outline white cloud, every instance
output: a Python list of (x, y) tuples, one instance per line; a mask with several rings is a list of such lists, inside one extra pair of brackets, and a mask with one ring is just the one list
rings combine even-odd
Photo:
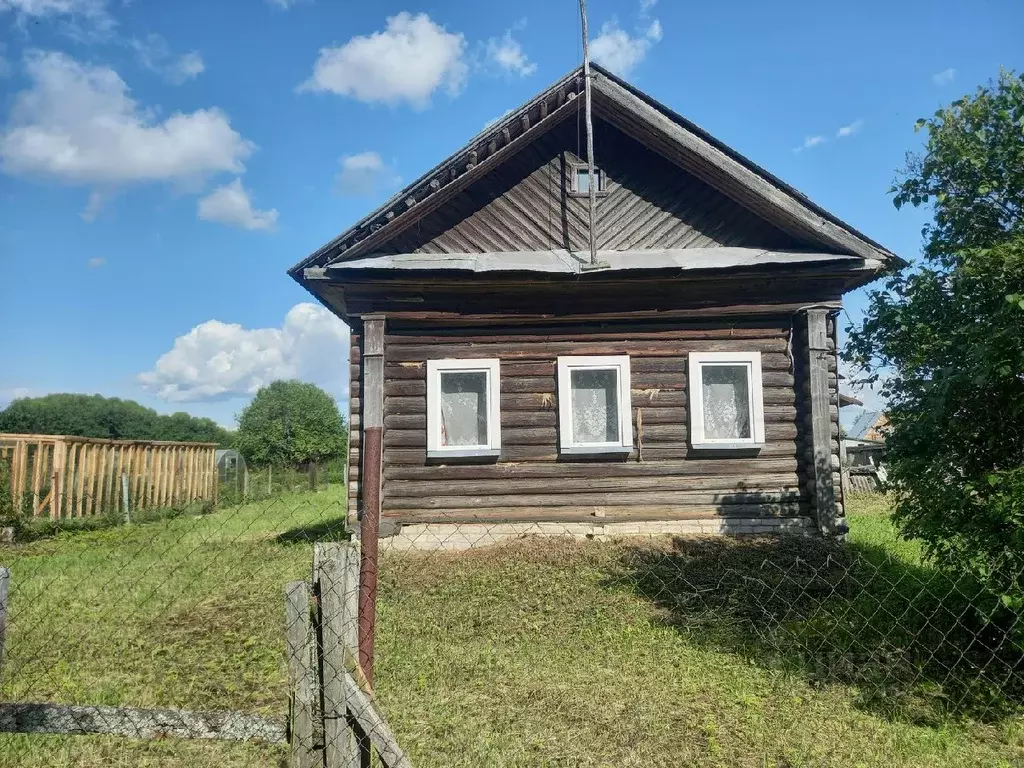
[(95, 257), (88, 260), (87, 266), (91, 268), (98, 268), (106, 265), (106, 259), (102, 257)]
[(299, 0), (267, 0), (267, 2), (283, 10), (287, 10)]
[(466, 42), (462, 34), (450, 33), (423, 13), (414, 16), (405, 11), (387, 19), (386, 30), (366, 36), (356, 36), (340, 47), (321, 49), (311, 78), (300, 86), (300, 90), (325, 91), (354, 98), (369, 103), (385, 103), (393, 106), (407, 100), (415, 109), (427, 108), (433, 93), (442, 87), (452, 96), (458, 95), (464, 85), (468, 70), (464, 57)]
[(957, 75), (957, 70), (953, 68), (948, 68), (931, 76), (933, 83), (938, 86), (944, 86), (952, 83)]
[(801, 145), (793, 149), (794, 152), (798, 153), (804, 150), (816, 147), (826, 142), (826, 137), (819, 135), (812, 135), (806, 137)]
[(339, 161), (341, 167), (336, 179), (336, 186), (338, 193), (347, 196), (367, 196), (375, 194), (379, 191), (390, 189), (400, 184), (401, 179), (392, 167), (385, 163), (376, 151), (367, 151), (358, 154), (342, 156)]
[(296, 378), (314, 383), (339, 396), (344, 394), (348, 355), (349, 333), (344, 323), (325, 309), (312, 303), (299, 303), (289, 311), (281, 328), (244, 329), (241, 325), (211, 320), (194, 327), (186, 334), (177, 338), (171, 350), (160, 357), (152, 370), (139, 375), (138, 379), (145, 388), (167, 402), (211, 400), (252, 395), (261, 387), (275, 380)]
[(193, 51), (180, 55), (173, 55), (163, 37), (156, 34), (150, 34), (144, 40), (134, 39), (129, 44), (136, 52), (140, 63), (145, 67), (159, 74), (172, 84), (179, 85), (198, 76), (205, 70), (205, 65), (198, 51)]
[(493, 37), (488, 40), (486, 46), (486, 57), (488, 61), (505, 72), (525, 77), (534, 73), (538, 66), (529, 60), (520, 43), (512, 37), (512, 30), (507, 30), (502, 38)]
[(240, 179), (237, 178), (230, 183), (217, 188), (198, 201), (198, 217), (202, 220), (221, 223), (249, 230), (273, 231), (276, 227), (279, 213), (276, 209), (262, 211), (253, 208), (249, 191), (243, 187)]
[(61, 52), (37, 53), (28, 56), (25, 64), (33, 86), (17, 95), (8, 124), (0, 136), (0, 170), (10, 175), (49, 177), (65, 183), (113, 187), (135, 183), (158, 182), (194, 183), (218, 172), (241, 173), (255, 146), (232, 128), (227, 116), (218, 108), (200, 109), (190, 113), (175, 113), (160, 122), (154, 109), (142, 107), (130, 97), (127, 85), (111, 68), (83, 65)]
[(647, 14), (656, 4), (658, 0), (641, 0), (640, 5), (640, 11), (641, 15)]
[(858, 119), (853, 122), (838, 129), (836, 135), (837, 138), (844, 138), (852, 136), (860, 131), (865, 122), (863, 119)]
[(651, 46), (662, 39), (663, 31), (660, 22), (655, 18), (645, 30), (643, 30), (634, 37), (620, 28), (614, 20), (603, 24), (598, 37), (590, 41), (590, 54), (594, 61), (623, 76), (627, 76), (646, 56)]
[(18, 24), (24, 27), (31, 21), (36, 22), (53, 19), (60, 21), (64, 32), (83, 41), (104, 39), (110, 36), (115, 25), (115, 21), (108, 11), (108, 0), (0, 0), (0, 12), (13, 12)]

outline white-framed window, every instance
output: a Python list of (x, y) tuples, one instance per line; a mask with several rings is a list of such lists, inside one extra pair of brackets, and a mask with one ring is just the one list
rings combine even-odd
[(562, 454), (627, 453), (632, 450), (632, 439), (630, 360), (627, 355), (619, 356), (561, 356), (557, 362), (558, 381), (559, 449)]
[(696, 449), (729, 450), (758, 448), (765, 443), (761, 361), (760, 352), (708, 352), (688, 354), (690, 421), (689, 430), (691, 446)]
[(427, 458), (496, 457), (500, 454), (500, 368), (498, 359), (427, 360)]
[[(589, 197), (591, 182), (588, 163), (570, 163), (569, 192), (571, 196)], [(595, 165), (594, 174), (596, 178), (595, 193), (598, 197), (607, 195), (606, 178), (603, 170)]]

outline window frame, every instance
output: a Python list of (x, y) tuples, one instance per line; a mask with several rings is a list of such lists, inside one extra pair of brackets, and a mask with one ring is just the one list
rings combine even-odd
[[(630, 355), (612, 356), (558, 356), (557, 361), (557, 376), (559, 443), (559, 453), (565, 455), (628, 454), (633, 450)], [(573, 430), (571, 380), (571, 372), (578, 369), (591, 370), (616, 370), (619, 428), (619, 440), (614, 443), (576, 443), (572, 438)]]
[[(475, 358), (471, 359), (440, 359), (427, 361), (427, 459), (496, 458), (500, 455), (501, 444), (500, 389), (500, 361), (496, 358)], [(452, 372), (482, 372), (487, 373), (487, 444), (474, 446), (445, 446), (441, 444), (440, 396), (441, 374)]]
[[(574, 197), (589, 198), (589, 191), (580, 191), (577, 183), (578, 179), (578, 175), (581, 170), (585, 171), (589, 171), (589, 166), (587, 162), (573, 161), (568, 164), (569, 168), (569, 177), (567, 186), (569, 196)], [(595, 164), (594, 170), (598, 180), (598, 187), (595, 191), (595, 197), (602, 197), (608, 194), (606, 173), (603, 169)]]
[[(734, 451), (760, 449), (765, 442), (763, 388), (761, 352), (693, 352), (688, 355), (689, 434), (691, 448), (698, 450), (730, 450)], [(746, 366), (750, 408), (749, 413), (751, 429), (750, 438), (707, 438), (704, 433), (703, 384), (702, 370), (705, 365), (716, 366)]]

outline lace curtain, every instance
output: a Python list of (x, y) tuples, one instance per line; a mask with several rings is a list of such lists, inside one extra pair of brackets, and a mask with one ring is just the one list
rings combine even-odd
[(614, 443), (619, 441), (619, 423), (617, 374), (615, 370), (571, 370), (570, 377), (573, 439), (574, 443), (590, 444), (595, 443)]
[(705, 438), (716, 439), (739, 439), (751, 437), (750, 411), (750, 398), (747, 367), (742, 365), (705, 365), (701, 367), (703, 399), (704, 427)]
[(439, 400), (441, 423), (441, 446), (478, 446), (487, 445), (487, 373), (482, 371), (470, 372), (441, 372), (440, 377), (440, 387)]

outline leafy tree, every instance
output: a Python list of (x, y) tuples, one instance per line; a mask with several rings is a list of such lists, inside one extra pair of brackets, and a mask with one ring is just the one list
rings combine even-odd
[(317, 386), (295, 380), (277, 381), (260, 389), (239, 416), (239, 426), (233, 446), (242, 453), (248, 463), (255, 466), (278, 465), (295, 466), (342, 457), (347, 449), (347, 431), (345, 423), (333, 398)]
[(893, 189), (895, 205), (931, 205), (935, 221), (925, 228), (924, 263), (888, 277), (883, 288), (871, 292), (869, 307), (861, 326), (848, 329), (850, 339), (843, 358), (866, 369), (869, 381), (881, 378), (883, 394), (888, 397), (891, 431), (887, 440), (889, 476), (895, 499), (894, 518), (905, 536), (918, 538), (941, 565), (975, 574), (997, 592), (1008, 606), (1022, 609), (1024, 592), (1024, 79), (1004, 71), (997, 80), (917, 123), (929, 135), (923, 156), (911, 159)]
[(225, 446), (230, 443), (231, 434), (211, 419), (194, 417), (182, 412), (169, 416), (163, 415), (134, 401), (103, 397), (99, 395), (67, 394), (52, 394), (41, 397), (16, 399), (0, 413), (0, 432), (68, 435), (114, 439), (166, 440), (202, 442), (214, 442)]

